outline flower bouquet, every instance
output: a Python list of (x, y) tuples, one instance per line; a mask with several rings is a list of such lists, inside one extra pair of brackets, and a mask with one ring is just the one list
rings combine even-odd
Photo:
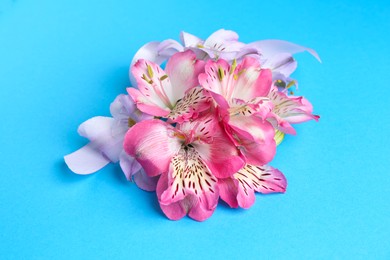
[(255, 200), (255, 192), (268, 193), (285, 192), (287, 184), (285, 176), (277, 169), (269, 165), (276, 153), (276, 146), (282, 142), (284, 135), (296, 133), (292, 125), (313, 119), (318, 120), (319, 116), (312, 114), (312, 107), (308, 100), (300, 96), (295, 96), (292, 90), (298, 83), (289, 76), (298, 66), (292, 55), (306, 50), (319, 60), (317, 53), (311, 49), (280, 40), (264, 40), (246, 44), (239, 41), (236, 32), (220, 29), (204, 40), (182, 31), (180, 43), (174, 40), (146, 43), (136, 54), (130, 66), (130, 78), (133, 87), (127, 88), (128, 95), (119, 94), (110, 106), (111, 117), (94, 117), (81, 124), (78, 130), (79, 134), (89, 139), (89, 143), (80, 149), (64, 157), (67, 165), (74, 173), (89, 174), (97, 171), (109, 163), (118, 162), (127, 179), (134, 182), (143, 190), (156, 192), (161, 209), (169, 219), (178, 220), (186, 215), (198, 221), (204, 221), (212, 215), (220, 199), (233, 208), (250, 208)]

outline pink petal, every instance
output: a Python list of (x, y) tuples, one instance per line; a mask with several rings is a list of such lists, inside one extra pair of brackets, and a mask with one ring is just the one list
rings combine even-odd
[(296, 131), (289, 122), (285, 121), (284, 119), (273, 113), (270, 113), (269, 117), (267, 119), (273, 126), (276, 129), (286, 134), (296, 135)]
[(266, 140), (270, 139), (274, 136), (274, 132), (272, 126), (267, 122), (256, 116), (233, 115), (229, 118), (228, 125), (236, 132), (241, 133), (239, 134), (247, 139), (251, 139), (256, 141), (263, 142)]
[(247, 102), (254, 99), (267, 96), (270, 90), (272, 83), (272, 75), (271, 71), (261, 69), (258, 61), (253, 58), (247, 57), (235, 69), (229, 65), (226, 61), (221, 59), (217, 61), (208, 61), (205, 67), (205, 73), (202, 73), (199, 77), (199, 81), (201, 85), (212, 93), (213, 97), (220, 106), (224, 109), (227, 107), (226, 102), (230, 103), (235, 99), (240, 99)]
[[(186, 208), (182, 206), (181, 201), (173, 203), (167, 205), (160, 203), (160, 207), (164, 213), (169, 219), (174, 220), (178, 220), (182, 218), (187, 214), (187, 210)], [(156, 191), (157, 196), (160, 202), (160, 200), (162, 193), (166, 191), (168, 187), (168, 173), (163, 173), (160, 177), (157, 184)]]
[(270, 123), (259, 118), (255, 116), (232, 116), (228, 122), (228, 126), (230, 129), (232, 137), (233, 135), (237, 143), (236, 143), (245, 157), (248, 164), (260, 165), (264, 165), (272, 160), (276, 152), (276, 144), (274, 138), (275, 133), (273, 127)]
[(155, 116), (161, 117), (165, 117), (170, 113), (170, 109), (165, 107), (162, 108), (160, 102), (154, 103), (154, 101), (150, 99), (146, 96), (144, 95), (138, 90), (134, 88), (127, 88), (127, 90), (129, 94), (136, 103), (139, 110), (145, 113)]
[[(172, 88), (170, 79), (166, 73), (156, 64), (152, 62), (146, 60), (140, 59), (132, 66), (131, 70), (138, 84), (138, 88), (145, 98), (159, 107), (163, 109), (172, 109), (177, 100), (174, 97), (176, 90)], [(132, 98), (137, 102), (136, 98)]]
[[(213, 174), (218, 178), (227, 178), (239, 170), (245, 164), (238, 150), (230, 140), (229, 136), (224, 131), (216, 118), (206, 118), (198, 121), (203, 121), (202, 127), (194, 128), (194, 136), (201, 141), (192, 144), (199, 153), (202, 158)], [(196, 131), (200, 131), (197, 134)], [(211, 139), (213, 141), (207, 141)]]
[(255, 59), (250, 57), (246, 57), (236, 68), (235, 73), (237, 76), (237, 80), (235, 84), (234, 93), (231, 97), (237, 98), (248, 101), (254, 98), (263, 96), (267, 96), (271, 88), (272, 82), (272, 71), (265, 69), (261, 69), (259, 62)]
[(168, 178), (166, 173), (162, 174), (157, 184), (156, 194), (159, 199), (161, 209), (168, 218), (172, 220), (178, 220), (182, 218), (188, 214), (192, 218), (198, 221), (203, 221), (210, 217), (214, 213), (215, 208), (211, 209), (204, 209), (198, 201), (196, 197), (192, 195), (188, 195), (182, 200), (166, 205), (161, 203), (160, 199), (162, 194), (168, 187)]
[(175, 137), (175, 132), (172, 126), (160, 120), (147, 120), (138, 123), (131, 128), (130, 128), (125, 137), (124, 146), (125, 151), (131, 156), (137, 159), (137, 161), (141, 164), (148, 176), (152, 177), (168, 171), (171, 158), (179, 151), (181, 144)]
[(205, 209), (210, 209), (215, 208), (218, 198), (217, 181), (194, 148), (187, 147), (187, 149), (183, 149), (176, 155), (173, 158), (170, 165), (168, 175), (168, 188), (161, 196), (160, 203), (167, 205), (184, 199), (188, 195), (192, 195), (196, 197)]
[(219, 185), (221, 199), (228, 203), (229, 206), (234, 207), (250, 208), (255, 203), (255, 191), (265, 193), (285, 192), (287, 184), (286, 178), (284, 176), (280, 171), (267, 165), (259, 167), (247, 164), (247, 165), (238, 171), (232, 178), (224, 179), (219, 179), (218, 185)]
[(237, 208), (238, 206), (237, 195), (238, 191), (237, 187), (238, 185), (238, 181), (232, 178), (227, 178), (225, 179), (220, 179), (219, 178), (218, 183), (220, 198), (224, 201), (232, 208)]
[(283, 193), (286, 191), (287, 185), (287, 181), (285, 177), (282, 172), (277, 169), (267, 165), (263, 165), (265, 166), (257, 167), (252, 167), (252, 169), (255, 174), (258, 178), (260, 180), (261, 184), (260, 186), (255, 186), (255, 190), (257, 191), (265, 194), (278, 192)]
[[(214, 212), (216, 207), (209, 209), (204, 208), (200, 202), (198, 202), (198, 203), (194, 205), (188, 213), (188, 216), (197, 221), (204, 221), (210, 217)], [(216, 203), (215, 206), (217, 205), (218, 201), (218, 195), (217, 198), (215, 202)], [(183, 201), (182, 204), (186, 202), (184, 201)]]
[[(183, 199), (183, 200), (166, 205), (159, 203), (162, 210), (167, 217), (172, 220), (178, 220), (182, 218), (187, 214), (192, 218), (198, 221), (203, 221), (210, 217), (213, 213), (215, 209), (208, 210), (203, 208), (196, 198), (194, 195), (189, 195)], [(162, 193), (168, 188), (168, 184), (167, 173), (162, 174), (158, 182), (156, 191), (159, 201)]]
[[(159, 65), (163, 63), (167, 59), (173, 55), (174, 53), (183, 51), (183, 46), (175, 40), (169, 40), (162, 41), (161, 43), (156, 41), (147, 43), (138, 50), (133, 59), (131, 63), (130, 68), (140, 59), (148, 60)], [(131, 71), (129, 71), (130, 80), (133, 87), (137, 86), (137, 83)]]
[(196, 87), (189, 89), (182, 99), (179, 100), (174, 108), (167, 117), (174, 122), (182, 123), (191, 119), (195, 119), (202, 112), (210, 108), (211, 101), (208, 95), (206, 95), (205, 90), (201, 87)]
[[(144, 45), (138, 50), (133, 59), (131, 63), (130, 68), (131, 69), (134, 64), (140, 59), (148, 60), (157, 64), (161, 64), (167, 57), (161, 56), (159, 55), (158, 50), (160, 43), (161, 42), (154, 42), (150, 42)], [(130, 70), (129, 71), (129, 75), (132, 86), (137, 86), (137, 82)]]
[[(182, 149), (177, 155), (173, 157), (168, 174), (168, 184), (166, 189), (159, 197), (160, 205), (164, 205), (166, 206), (180, 202), (181, 208), (193, 218), (199, 221), (202, 221), (211, 216), (217, 205), (219, 196), (217, 183), (217, 179), (213, 176), (195, 149), (188, 146), (186, 149)], [(182, 215), (181, 210), (179, 216), (183, 216)]]
[(240, 207), (244, 208), (248, 208), (253, 205), (255, 199), (254, 192), (257, 191), (262, 193), (266, 193), (285, 192), (287, 184), (286, 178), (284, 176), (280, 171), (267, 165), (259, 167), (254, 166), (250, 165), (246, 165), (246, 166), (235, 174), (234, 177), (238, 182), (238, 187), (237, 200)]
[(90, 143), (76, 151), (70, 154), (65, 156), (64, 159), (66, 163), (70, 170), (78, 174), (90, 174), (95, 172), (99, 170), (108, 164), (110, 160), (104, 156), (102, 154), (93, 144)]
[(204, 62), (200, 60), (196, 60), (196, 54), (190, 50), (186, 50), (188, 51), (178, 53), (172, 56), (169, 60), (166, 66), (166, 71), (168, 75), (174, 90), (171, 90), (171, 100), (175, 102), (183, 97), (186, 91), (194, 87), (199, 86), (198, 77), (199, 74), (204, 71)]
[(280, 53), (288, 53), (293, 54), (305, 51), (309, 52), (312, 55), (319, 61), (321, 62), (320, 58), (316, 52), (312, 49), (302, 46), (290, 42), (279, 40), (261, 40), (263, 41), (259, 41), (248, 44), (249, 47), (255, 47), (259, 49), (260, 49), (261, 54), (265, 56), (265, 58), (271, 57)]
[(318, 122), (319, 116), (312, 114), (312, 106), (309, 101), (302, 97), (287, 96), (285, 93), (278, 91), (275, 86), (270, 93), (269, 97), (272, 102), (274, 106), (273, 111), (273, 116), (267, 120), (269, 120), (280, 130), (286, 133), (295, 134), (295, 131), (290, 124), (301, 123), (313, 119)]
[(232, 84), (233, 80), (233, 76), (230, 71), (230, 66), (224, 59), (220, 59), (217, 61), (209, 60), (205, 66), (205, 73), (199, 74), (199, 81), (202, 86), (213, 93), (218, 94), (224, 97), (228, 101), (232, 99), (232, 95), (234, 90), (234, 84)]

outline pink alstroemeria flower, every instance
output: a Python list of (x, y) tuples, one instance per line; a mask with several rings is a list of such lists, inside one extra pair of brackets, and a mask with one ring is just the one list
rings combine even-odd
[(280, 91), (274, 86), (270, 92), (268, 96), (272, 103), (272, 111), (267, 119), (267, 120), (273, 124), (274, 128), (282, 132), (287, 134), (291, 134), (295, 135), (296, 133), (295, 129), (293, 128), (291, 124), (302, 123), (313, 119), (317, 121), (321, 117), (312, 114), (313, 108), (311, 104), (308, 100), (301, 96), (287, 96), (284, 92)]
[(218, 184), (221, 199), (225, 201), (230, 207), (234, 208), (241, 207), (246, 209), (252, 206), (255, 201), (255, 192), (265, 193), (263, 194), (280, 192), (284, 193), (287, 186), (287, 182), (285, 177), (279, 170), (267, 165), (263, 166), (258, 166), (246, 165), (246, 166), (233, 175), (232, 177), (218, 180)]
[[(235, 31), (220, 29), (213, 33), (204, 41), (196, 36), (186, 32), (181, 32), (180, 38), (182, 43), (176, 41), (171, 39), (161, 42), (151, 42), (142, 46), (136, 54), (132, 62), (133, 65), (139, 59), (146, 59), (154, 62), (158, 64), (162, 63), (176, 52), (181, 52), (190, 49), (196, 53), (198, 58), (204, 60), (221, 58), (226, 60), (230, 63), (235, 59), (239, 61), (247, 56), (253, 57), (260, 61), (263, 67), (271, 70), (273, 75), (273, 81), (279, 80), (281, 85), (287, 85), (292, 79), (288, 76), (297, 68), (297, 63), (292, 56), (297, 53), (307, 51), (319, 61), (321, 61), (317, 53), (312, 49), (289, 42), (280, 40), (263, 40), (257, 41), (247, 44), (239, 41), (239, 36)], [(129, 74), (133, 84), (137, 84)]]
[(259, 62), (255, 59), (247, 56), (238, 66), (235, 62), (231, 65), (226, 61), (222, 59), (215, 61), (209, 60), (206, 65), (205, 69), (205, 73), (200, 74), (199, 81), (203, 87), (209, 91), (218, 105), (227, 132), (246, 158), (248, 164), (259, 165), (264, 165), (273, 159), (276, 151), (276, 145), (274, 139), (274, 129), (270, 123), (265, 120), (270, 110), (268, 105), (263, 104), (268, 101), (267, 96), (270, 90), (272, 82), (271, 71), (261, 68)]
[(227, 178), (231, 176), (244, 166), (244, 162), (235, 146), (230, 141), (228, 137), (221, 127), (216, 117), (209, 114), (192, 121), (184, 123), (175, 127), (161, 120), (149, 120), (141, 122), (130, 129), (126, 135), (124, 145), (125, 151), (131, 156), (136, 158), (150, 177), (161, 175), (156, 190), (161, 208), (167, 217), (173, 220), (178, 220), (187, 214), (192, 218), (199, 221), (203, 221), (212, 215), (218, 203), (219, 193), (217, 182), (217, 178)]
[(138, 89), (134, 88), (127, 88), (128, 92), (135, 101), (136, 105), (141, 111), (157, 117), (169, 118), (172, 122), (183, 122), (195, 117), (201, 112), (209, 108), (210, 105), (208, 97), (198, 83), (198, 75), (204, 71), (204, 62), (197, 60), (195, 55), (191, 50), (179, 53), (172, 56), (167, 63), (165, 71), (156, 64), (142, 59), (135, 63), (131, 70), (138, 84)]
[(155, 190), (157, 179), (153, 179), (146, 176), (140, 164), (133, 158), (124, 152), (123, 147), (123, 143), (124, 137), (129, 128), (138, 122), (152, 118), (152, 116), (143, 113), (136, 108), (134, 102), (128, 95), (120, 94), (115, 99), (110, 106), (110, 110), (112, 117), (97, 116), (90, 119), (81, 124), (78, 129), (78, 133), (82, 136), (87, 138), (91, 141), (86, 145), (78, 150), (64, 157), (64, 159), (69, 169), (78, 174), (84, 175), (93, 173), (99, 170), (111, 162), (115, 163), (119, 161), (122, 170), (128, 180), (134, 180), (140, 188), (151, 191)]

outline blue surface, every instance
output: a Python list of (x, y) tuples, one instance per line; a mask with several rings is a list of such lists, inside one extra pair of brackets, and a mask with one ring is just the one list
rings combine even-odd
[[(390, 177), (389, 135), (390, 121), (388, 85), (390, 48), (390, 5), (388, 1), (322, 1), (265, 1), (254, 3), (215, 1), (212, 5), (206, 1), (145, 1), (84, 1), (0, 0), (0, 153), (0, 259), (70, 259), (180, 257), (214, 259), (239, 258), (390, 259)], [(62, 156), (77, 149), (87, 142), (76, 134), (77, 125), (94, 115), (109, 115), (108, 106), (117, 94), (124, 92), (129, 83), (127, 72), (132, 56), (141, 45), (151, 40), (178, 39), (181, 29), (205, 38), (219, 27), (236, 30), (244, 42), (270, 38), (289, 40), (316, 49), (323, 60), (322, 65), (307, 54), (296, 55), (300, 65), (294, 75), (300, 82), (299, 94), (307, 97), (315, 106), (315, 112), (321, 115), (320, 123), (311, 122), (297, 126), (298, 136), (288, 137), (280, 147), (272, 165), (282, 170), (288, 178), (288, 192), (282, 195), (257, 195), (257, 203), (249, 210), (233, 210), (221, 203), (210, 219), (202, 223), (186, 218), (176, 222), (167, 220), (161, 212), (154, 194), (141, 191), (134, 184), (126, 182), (117, 165), (112, 165), (89, 177), (73, 175), (63, 163)]]

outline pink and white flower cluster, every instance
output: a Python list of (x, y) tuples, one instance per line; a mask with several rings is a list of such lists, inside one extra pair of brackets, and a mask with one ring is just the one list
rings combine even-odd
[[(148, 191), (155, 191), (162, 210), (169, 219), (177, 220), (187, 215), (195, 220), (202, 221), (212, 216), (220, 198), (233, 208), (250, 208), (255, 200), (255, 192), (265, 193), (286, 192), (287, 180), (279, 170), (269, 165), (276, 153), (276, 147), (282, 140), (285, 134), (296, 134), (292, 125), (313, 119), (318, 120), (318, 116), (312, 114), (312, 106), (305, 98), (292, 95), (288, 89), (297, 82), (289, 77), (298, 65), (292, 55), (297, 52), (307, 51), (319, 59), (313, 50), (287, 42), (276, 40), (267, 40), (246, 44), (238, 41), (238, 36), (234, 31), (219, 30), (204, 41), (187, 33), (181, 33), (182, 43), (172, 40), (148, 43), (137, 52), (130, 68), (130, 77), (134, 86), (127, 89), (128, 95), (120, 94), (111, 105), (111, 117), (95, 117), (84, 122), (79, 128), (79, 134), (89, 139), (90, 143), (73, 153), (65, 156), (65, 161), (71, 170), (80, 174), (91, 174), (109, 163), (118, 161), (128, 180), (134, 180), (139, 187)], [(166, 61), (165, 69), (160, 66)]]

